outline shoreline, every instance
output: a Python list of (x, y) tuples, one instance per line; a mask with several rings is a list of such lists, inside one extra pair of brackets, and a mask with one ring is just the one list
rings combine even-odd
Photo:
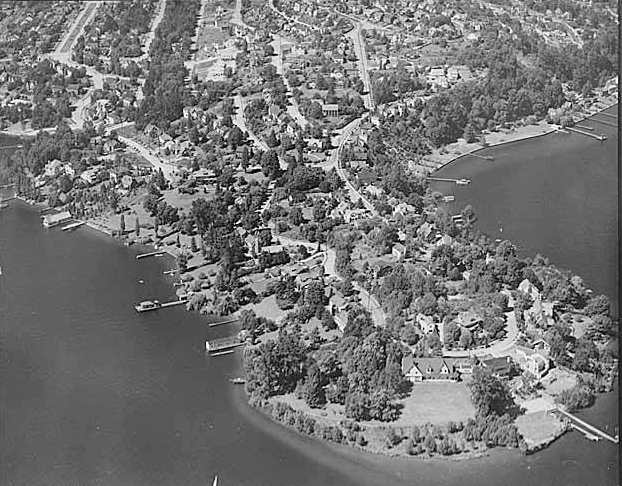
[[(433, 174), (452, 163), (464, 157), (475, 154), (479, 151), (512, 143), (545, 136), (563, 129), (563, 127), (545, 122), (546, 121), (542, 120), (533, 125), (526, 125), (511, 128), (508, 133), (497, 132), (489, 135), (496, 135), (496, 138), (500, 138), (504, 135), (509, 138), (488, 143), (484, 146), (477, 142), (476, 147), (470, 148), (465, 147), (463, 142), (453, 142), (461, 145), (454, 147), (455, 155), (447, 160), (439, 160), (439, 165), (429, 173)], [(620, 102), (607, 99), (598, 101), (591, 105), (590, 108), (583, 109), (580, 113), (584, 114), (594, 108), (596, 104), (601, 103), (608, 104), (603, 108), (597, 109), (597, 111), (581, 117), (573, 122), (573, 126), (611, 108), (617, 105)], [(431, 156), (442, 158), (444, 154), (435, 153)], [(531, 133), (538, 129), (543, 130), (538, 133)], [(437, 162), (432, 159), (427, 162)], [(467, 150), (461, 152), (461, 148)], [(465, 144), (467, 145), (474, 145), (476, 144)], [(447, 148), (447, 145), (442, 148)]]
[[(246, 391), (242, 388), (242, 399), (248, 407), (273, 423), (284, 427), (299, 437), (306, 437), (318, 442), (324, 447), (330, 448), (335, 447), (346, 449), (356, 456), (361, 453), (369, 454), (382, 460), (393, 458), (402, 459), (408, 461), (421, 461), (428, 463), (439, 461), (445, 463), (448, 459), (454, 463), (489, 457), (493, 451), (498, 451), (502, 450), (514, 453), (517, 457), (534, 454), (545, 449), (570, 430), (565, 426), (557, 432), (536, 443), (526, 444), (515, 449), (501, 446), (467, 451), (449, 455), (444, 455), (437, 453), (431, 455), (427, 454), (413, 455), (395, 450), (380, 450), (369, 448), (344, 440), (344, 442), (336, 442), (311, 434), (299, 431), (293, 426), (273, 416), (272, 411), (273, 404), (252, 404)], [(19, 201), (35, 210), (48, 208), (46, 204), (27, 200), (21, 196), (15, 196)], [(107, 229), (90, 221), (85, 221), (85, 225), (116, 240)], [(243, 372), (243, 355), (236, 353), (236, 372)], [(301, 413), (319, 423), (324, 423), (324, 421), (301, 411)], [(392, 426), (389, 422), (386, 427), (380, 427), (376, 430), (385, 430)], [(172, 257), (176, 258), (171, 252), (165, 252)], [(146, 244), (138, 244), (150, 248), (152, 247)], [(174, 290), (174, 285), (169, 285)]]

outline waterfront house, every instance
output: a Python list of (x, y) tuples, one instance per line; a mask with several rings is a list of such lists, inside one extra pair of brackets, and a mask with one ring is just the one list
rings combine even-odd
[(402, 359), (402, 371), (406, 378), (413, 383), (417, 383), (425, 381), (446, 382), (455, 382), (459, 380), (459, 373), (456, 369), (452, 361), (441, 357), (421, 358), (414, 358), (411, 353)]
[(529, 296), (535, 302), (540, 296), (540, 292), (538, 288), (532, 283), (531, 283), (529, 279), (525, 279), (518, 285), (518, 290)]
[(58, 213), (45, 215), (43, 218), (43, 227), (50, 228), (56, 226), (72, 219), (71, 213), (68, 211), (63, 211)]
[(517, 345), (515, 348), (515, 352), (517, 357), (517, 363), (522, 369), (539, 379), (543, 377), (548, 371), (550, 367), (550, 359), (548, 353), (543, 350), (536, 350), (529, 347)]

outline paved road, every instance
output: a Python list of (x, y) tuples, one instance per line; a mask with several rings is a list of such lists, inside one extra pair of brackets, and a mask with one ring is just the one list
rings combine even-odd
[(166, 7), (166, 0), (160, 0), (156, 8), (156, 14), (153, 19), (151, 25), (150, 31), (148, 32), (147, 37), (145, 42), (144, 51), (142, 55), (136, 58), (136, 62), (145, 59), (149, 56), (150, 47), (155, 37), (155, 31), (161, 22), (163, 18)]
[(118, 136), (119, 141), (125, 143), (129, 149), (137, 153), (143, 157), (157, 169), (162, 169), (164, 176), (167, 180), (171, 180), (174, 169), (174, 166), (164, 162), (162, 159), (154, 154), (146, 147), (132, 139), (119, 135)]
[(367, 63), (367, 55), (364, 41), (361, 34), (361, 22), (354, 22), (356, 27), (346, 34), (353, 42), (356, 55), (358, 59), (357, 63), (359, 71), (359, 76), (361, 77), (366, 94), (362, 96), (365, 106), (365, 107), (371, 111), (375, 105), (374, 103), (369, 74), (369, 69)]

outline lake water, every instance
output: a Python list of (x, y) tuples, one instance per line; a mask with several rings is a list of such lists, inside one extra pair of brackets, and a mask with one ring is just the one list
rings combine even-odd
[[(161, 274), (173, 264), (166, 257), (135, 260), (139, 248), (128, 248), (104, 235), (84, 227), (70, 233), (41, 228), (39, 212), (18, 202), (11, 202), (11, 208), (0, 213), (0, 485), (195, 486), (209, 484), (215, 474), (219, 474), (219, 484), (268, 486), (443, 485), (477, 486), (490, 485), (608, 486), (617, 484), (617, 447), (607, 441), (592, 443), (577, 433), (569, 433), (543, 452), (525, 457), (514, 451), (493, 451), (488, 457), (466, 461), (390, 459), (327, 444), (295, 434), (247, 407), (241, 388), (232, 386), (227, 379), (240, 374), (239, 354), (213, 358), (204, 357), (204, 339), (234, 332), (230, 325), (208, 329), (205, 318), (175, 308), (137, 315), (132, 305), (148, 298), (173, 299), (172, 279)], [(596, 425), (611, 430), (617, 425), (617, 395), (613, 393), (601, 397), (595, 406), (580, 415)]]
[[(608, 140), (602, 142), (584, 135), (558, 133), (481, 150), (478, 154), (494, 156), (494, 162), (466, 155), (439, 170), (435, 175), (446, 178), (468, 178), (472, 181), (467, 187), (445, 182), (434, 183), (434, 187), (446, 194), (454, 194), (456, 201), (450, 204), (451, 211), (459, 212), (467, 203), (472, 205), (478, 217), (477, 226), (494, 238), (508, 239), (516, 244), (524, 255), (534, 256), (537, 252), (548, 257), (551, 262), (582, 277), (585, 283), (596, 292), (608, 295), (616, 312), (618, 307), (617, 271), (618, 267), (618, 138), (616, 128), (594, 121), (601, 120), (611, 123), (616, 120), (601, 114), (580, 123), (606, 135)], [(617, 106), (609, 109), (608, 113), (617, 114)]]

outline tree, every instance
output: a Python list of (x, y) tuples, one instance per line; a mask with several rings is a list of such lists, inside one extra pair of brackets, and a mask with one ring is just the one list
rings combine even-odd
[(592, 370), (592, 360), (597, 360), (599, 356), (598, 348), (596, 346), (594, 342), (583, 338), (577, 340), (575, 344), (575, 354), (572, 363), (572, 369), (579, 371), (588, 372)]
[(478, 416), (482, 417), (486, 417), (493, 414), (502, 415), (514, 405), (513, 399), (507, 386), (501, 381), (493, 375), (489, 369), (478, 366), (474, 370), (471, 383), (468, 385), (471, 392), (471, 400), (476, 409)]
[(140, 218), (136, 217), (135, 222), (135, 229), (136, 237), (139, 237), (140, 233), (140, 224), (139, 219)]
[(602, 294), (593, 297), (588, 300), (587, 304), (584, 309), (584, 311), (587, 315), (592, 317), (596, 315), (610, 316), (610, 302), (608, 297)]
[(370, 416), (369, 415), (370, 401), (368, 395), (362, 392), (354, 391), (347, 394), (345, 400), (345, 413), (347, 417), (358, 421), (369, 420)]
[(316, 362), (309, 368), (304, 387), (305, 402), (312, 408), (322, 408), (326, 403), (326, 397), (323, 385), (323, 376)]
[(120, 221), (120, 233), (122, 236), (125, 232), (126, 227), (125, 226), (125, 221), (124, 214), (121, 214)]

